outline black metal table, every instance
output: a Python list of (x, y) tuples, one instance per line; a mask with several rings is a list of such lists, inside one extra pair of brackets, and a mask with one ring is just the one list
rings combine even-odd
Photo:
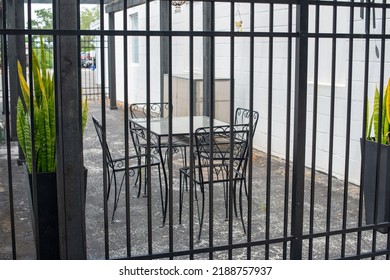
[[(160, 160), (162, 164), (165, 187), (165, 197), (163, 215), (163, 226), (165, 223), (167, 210), (168, 194), (168, 183), (167, 172), (165, 164), (166, 161), (171, 162), (168, 160), (164, 160), (164, 156), (162, 151), (162, 147), (163, 139), (167, 139), (170, 135), (169, 118), (150, 118), (150, 132), (156, 143), (152, 142), (152, 143), (157, 145), (159, 154)], [(190, 133), (190, 118), (187, 116), (183, 117), (172, 117), (172, 125), (171, 132), (172, 138), (176, 138), (189, 137)], [(210, 127), (210, 118), (206, 116), (193, 116), (193, 133), (197, 129), (201, 127)], [(142, 129), (146, 131), (148, 122), (146, 118), (134, 118), (129, 120), (133, 125), (134, 127)], [(219, 120), (213, 119), (213, 126), (218, 126), (227, 125), (227, 123)]]

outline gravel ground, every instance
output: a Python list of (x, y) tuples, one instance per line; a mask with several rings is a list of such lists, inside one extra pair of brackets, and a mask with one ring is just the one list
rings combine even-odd
[[(123, 191), (114, 221), (109, 220), (107, 238), (104, 231), (102, 152), (91, 119), (92, 114), (101, 120), (101, 104), (97, 101), (91, 101), (84, 142), (84, 155), (85, 165), (88, 170), (88, 182), (86, 204), (86, 226), (88, 259), (105, 259), (105, 239), (109, 240), (110, 259), (125, 257), (127, 253), (125, 196)], [(285, 200), (291, 209), (291, 185), (286, 192), (285, 183), (285, 162), (277, 158), (271, 158), (270, 173), (270, 181), (267, 182), (267, 154), (254, 150), (253, 167), (252, 240), (277, 239), (290, 232), (291, 210), (287, 211), (287, 217), (284, 216)], [(29, 210), (22, 167), (17, 165), (18, 152), (16, 143), (12, 142), (11, 154), (12, 182), (14, 193), (14, 199), (16, 239), (16, 251), (18, 259), (35, 259), (35, 252)], [(334, 178), (332, 180), (330, 220), (326, 212), (328, 200), (328, 175), (316, 172), (313, 205), (313, 232), (318, 233), (342, 229), (343, 217), (344, 183)], [(131, 255), (148, 254), (148, 224), (147, 199), (144, 197), (136, 198), (137, 188), (133, 188), (135, 178), (130, 178), (130, 233)], [(0, 259), (12, 259), (9, 191), (8, 182), (7, 151), (5, 143), (0, 143)], [(173, 174), (173, 215), (171, 220), (173, 231), (173, 251), (189, 250), (189, 240), (188, 193), (185, 193), (185, 199), (182, 225), (178, 221), (178, 206), (179, 184), (178, 169), (181, 165), (180, 157), (175, 154)], [(162, 215), (157, 176), (158, 172), (152, 171), (152, 206), (151, 217), (152, 247), (153, 253), (161, 253), (169, 251), (169, 218), (165, 227), (161, 227)], [(124, 127), (123, 108), (116, 110), (107, 110), (107, 140), (114, 155), (119, 156), (124, 154)], [(228, 244), (228, 224), (225, 220), (223, 189), (215, 185), (214, 194), (213, 246), (223, 246)], [(327, 241), (325, 237), (314, 238), (312, 245), (308, 240), (304, 240), (303, 259), (308, 258), (309, 246), (312, 246), (314, 259), (325, 259), (325, 249), (329, 243), (329, 258), (341, 258), (342, 235), (333, 235)], [(359, 186), (348, 185), (346, 221), (346, 228), (355, 228), (358, 224)], [(265, 259), (267, 254), (272, 259), (283, 259), (283, 242), (268, 246), (260, 245), (252, 248), (252, 259)], [(304, 234), (310, 233), (310, 195), (311, 187), (310, 178), (311, 170), (307, 169), (305, 189)], [(195, 243), (195, 248), (207, 248), (209, 244), (208, 193), (206, 193), (206, 214), (201, 240)], [(247, 237), (244, 233), (239, 218), (233, 218), (233, 243), (246, 242)], [(345, 252), (347, 256), (356, 254), (357, 233), (350, 233), (345, 235)], [(372, 248), (372, 231), (362, 233), (362, 252), (370, 252)], [(376, 235), (376, 250), (386, 248), (387, 235), (380, 234)], [(246, 249), (234, 249), (233, 254), (235, 259), (246, 259), (247, 255)], [(229, 256), (227, 251), (214, 252), (214, 259), (225, 259)], [(109, 201), (108, 216), (111, 217), (113, 201), (112, 195)], [(198, 232), (197, 216), (195, 213), (194, 226), (195, 239)], [(197, 259), (208, 259), (208, 253), (196, 255)], [(289, 242), (287, 246), (287, 258), (289, 255)], [(185, 260), (188, 256), (177, 257)], [(267, 219), (267, 210), (269, 210), (269, 219)], [(270, 230), (265, 230), (268, 223)], [(130, 149), (130, 154), (135, 152)], [(246, 206), (244, 212), (246, 218)]]

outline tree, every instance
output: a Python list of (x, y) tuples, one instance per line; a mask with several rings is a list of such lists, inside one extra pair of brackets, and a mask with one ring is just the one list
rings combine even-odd
[[(90, 9), (88, 8), (84, 8), (81, 10), (80, 23), (80, 29), (85, 30), (89, 30), (91, 24), (100, 18), (100, 11), (97, 5), (96, 7)], [(84, 35), (82, 36), (81, 37), (81, 49), (84, 51), (89, 51), (95, 49), (95, 43), (94, 45), (95, 37), (96, 36)]]
[[(52, 9), (50, 8), (43, 8), (34, 11), (35, 15), (34, 19), (31, 20), (31, 25), (33, 29), (51, 29), (53, 28)], [(33, 47), (39, 47), (37, 48), (41, 47), (38, 45), (40, 40), (39, 36), (33, 36)], [(42, 36), (44, 43), (52, 42), (52, 36), (46, 35), (47, 36)]]
[[(51, 68), (53, 65), (53, 57), (52, 48), (53, 36), (49, 35), (43, 35), (41, 36), (32, 36), (32, 45), (33, 49), (36, 49), (37, 56), (41, 61), (41, 51), (37, 51), (41, 48), (41, 44), (45, 45), (43, 49), (45, 53), (46, 59), (45, 58), (47, 68)], [(34, 11), (35, 15), (34, 19), (31, 20), (31, 25), (33, 29), (52, 29), (53, 27), (52, 8), (43, 8)]]
[(100, 18), (100, 11), (97, 6), (91, 9), (85, 8), (83, 8), (81, 12), (80, 23), (80, 28), (85, 30), (85, 29), (89, 30), (90, 28), (91, 23), (92, 23)]
[[(52, 8), (43, 8), (34, 11), (35, 15), (35, 19), (31, 20), (31, 24), (33, 29), (52, 29), (53, 27)], [(100, 11), (98, 6), (91, 8), (87, 8), (83, 7), (81, 11), (80, 20), (80, 30), (89, 30), (92, 23), (100, 18)], [(81, 49), (84, 51), (89, 51), (95, 49), (94, 40), (94, 36), (84, 35), (81, 38)], [(51, 36), (43, 36), (44, 42), (52, 41)]]
[(46, 8), (48, 9), (42, 8), (44, 9), (39, 9), (34, 11), (35, 13), (35, 19), (33, 19), (31, 20), (31, 24), (33, 29), (52, 29), (53, 24), (52, 13), (52, 9), (50, 8)]

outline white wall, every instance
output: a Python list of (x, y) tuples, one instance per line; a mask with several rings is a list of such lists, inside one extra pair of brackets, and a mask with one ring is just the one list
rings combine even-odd
[[(139, 45), (139, 62), (135, 64), (132, 60), (132, 42), (133, 36), (127, 36), (127, 50), (128, 60), (125, 62), (124, 55), (124, 36), (117, 36), (116, 41), (116, 73), (117, 99), (120, 101), (124, 101), (125, 64), (128, 72), (128, 93), (129, 103), (142, 102), (146, 101), (146, 38), (138, 35)], [(158, 100), (160, 95), (159, 72), (160, 74), (159, 44), (159, 40), (152, 37), (150, 41), (151, 65), (151, 100)], [(138, 26), (138, 30), (145, 30), (145, 6), (139, 6), (128, 10), (127, 21), (128, 30), (132, 30), (131, 19), (131, 15), (138, 13), (138, 17), (139, 21)], [(151, 2), (151, 29), (159, 29), (158, 9), (156, 10), (158, 6), (156, 2)], [(123, 12), (119, 12), (115, 14), (115, 30), (123, 30)]]
[[(295, 55), (295, 38), (292, 42), (292, 92), (287, 92), (287, 59), (288, 55), (287, 38), (273, 38), (273, 78), (271, 88), (272, 97), (271, 148), (274, 155), (285, 159), (286, 143), (286, 114), (290, 112), (293, 122)], [(335, 106), (333, 140), (333, 175), (339, 178), (344, 178), (345, 160), (348, 81), (349, 39), (337, 39), (335, 65), (336, 69), (334, 102)], [(319, 39), (318, 107), (317, 120), (316, 168), (321, 171), (328, 172), (329, 150), (332, 59), (332, 39)], [(349, 168), (349, 181), (358, 184), (360, 179), (360, 139), (362, 131), (363, 93), (365, 41), (361, 39), (354, 39), (353, 54), (352, 98)], [(267, 145), (269, 106), (269, 37), (259, 37), (255, 39), (254, 71), (254, 108), (261, 114), (254, 140), (255, 148), (267, 152)], [(250, 39), (245, 37), (236, 37), (234, 42), (235, 50), (235, 105), (241, 107), (249, 107), (249, 89)], [(130, 102), (145, 101), (145, 40), (140, 38), (140, 63), (136, 65), (128, 63), (129, 94)], [(311, 167), (312, 143), (314, 76), (314, 38), (309, 38), (308, 89), (306, 155), (306, 165)], [(189, 70), (189, 41), (187, 37), (173, 37), (173, 74), (186, 74)], [(230, 77), (230, 37), (219, 37), (215, 39), (216, 77)], [(151, 40), (151, 79), (152, 101), (158, 100), (160, 95), (159, 41), (157, 37)], [(370, 45), (369, 95), (371, 101), (375, 86), (379, 84), (380, 60), (375, 55), (375, 44), (380, 48), (380, 40)], [(217, 31), (230, 30), (230, 4), (216, 3), (215, 27)], [(274, 32), (288, 32), (288, 5), (275, 5), (274, 24)], [(258, 4), (255, 13), (255, 31), (269, 31), (269, 4)], [(123, 39), (117, 38), (117, 71), (118, 99), (123, 100), (123, 75)], [(184, 4), (179, 14), (172, 13), (173, 30), (189, 30), (188, 18), (189, 6)], [(333, 8), (321, 7), (320, 18), (320, 33), (332, 33)], [(194, 71), (202, 74), (203, 54), (201, 37), (194, 37)], [(349, 33), (349, 8), (340, 8), (337, 14), (337, 33)], [(243, 23), (243, 31), (250, 31), (249, 4), (237, 4)], [(157, 2), (151, 2), (151, 30), (159, 30), (159, 6)], [(202, 30), (202, 8), (200, 3), (194, 3), (195, 13), (194, 30)], [(355, 33), (364, 34), (364, 20), (360, 19), (360, 10), (355, 9), (354, 26)], [(145, 6), (140, 6), (130, 10), (129, 14), (138, 12), (140, 29), (145, 29)], [(315, 32), (315, 9), (311, 6), (309, 18), (309, 32)], [(388, 51), (385, 58), (385, 81), (390, 75), (390, 52)], [(377, 28), (370, 33), (380, 33), (382, 16), (379, 10), (376, 12)], [(116, 13), (116, 29), (122, 29), (122, 13)], [(291, 111), (286, 108), (288, 95), (291, 95)], [(292, 122), (291, 127), (291, 139), (292, 139), (294, 126)], [(390, 26), (390, 21), (386, 20), (387, 30)], [(236, 11), (235, 20), (241, 19)], [(292, 22), (296, 22), (294, 9)], [(295, 33), (295, 24), (292, 29)], [(389, 13), (386, 18), (390, 19)]]

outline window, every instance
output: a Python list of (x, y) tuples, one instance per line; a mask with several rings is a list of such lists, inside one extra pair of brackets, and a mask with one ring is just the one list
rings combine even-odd
[[(133, 36), (131, 40), (131, 43), (132, 63), (139, 63), (139, 40), (138, 36)], [(136, 13), (131, 15), (130, 14), (130, 18), (131, 26), (132, 30), (138, 30), (138, 13)]]

